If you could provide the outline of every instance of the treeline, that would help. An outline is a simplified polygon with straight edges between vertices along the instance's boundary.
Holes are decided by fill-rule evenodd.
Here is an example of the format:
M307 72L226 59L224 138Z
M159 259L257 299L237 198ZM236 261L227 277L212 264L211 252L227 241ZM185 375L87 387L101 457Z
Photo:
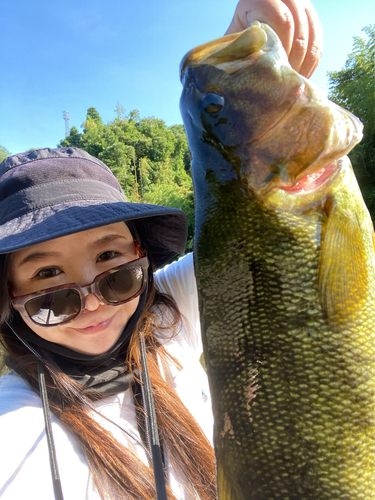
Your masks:
M86 120L83 124L83 133L79 132L76 127L72 127L68 136L60 142L59 147L74 146L85 150L105 163L112 171L120 182L128 201L150 203L176 207L184 210L188 218L188 236L187 251L191 251L194 225L194 199L192 181L190 171L190 160L185 131L183 125L174 125L168 128L164 121L153 117L145 118L140 118L138 111L134 110L127 114L122 106L117 105L117 118L104 125L99 114L95 108L88 108Z

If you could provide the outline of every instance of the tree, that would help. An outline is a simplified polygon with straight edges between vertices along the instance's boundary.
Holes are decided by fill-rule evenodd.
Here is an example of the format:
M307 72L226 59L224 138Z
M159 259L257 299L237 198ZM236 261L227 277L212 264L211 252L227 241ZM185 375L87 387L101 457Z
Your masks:
M70 130L69 134L65 139L65 140L60 141L59 147L70 147L68 146L80 148L81 147L82 135L77 129L74 125Z
M1 162L7 157L11 154L6 148L0 145L0 162Z
M329 98L338 104L347 109L360 118L364 126L364 136L362 141L349 155L365 200L374 221L375 219L375 25L369 25L362 30L367 34L367 39L360 37L354 37L353 50L349 55L343 70L329 72L330 87Z
M87 116L86 120L88 120L90 119L99 124L102 124L102 121L100 116L98 112L94 107L90 107L87 111Z
M98 157L105 147L104 141L105 127L103 124L100 116L96 109L91 106L87 111L86 121L83 124L83 128L84 132L82 136L81 143L81 147L93 156ZM108 141L111 143L114 141Z
M176 125L172 125L170 128L176 139L175 153L174 156L180 158L185 169L188 174L191 175L191 160L190 153L188 149L187 139L185 130L184 125L180 124Z
M134 172L134 166L133 159L135 155L134 148L119 141L116 141L111 144L105 146L98 156L112 171L119 181L126 196L129 201L139 201L140 197L139 198L138 182Z

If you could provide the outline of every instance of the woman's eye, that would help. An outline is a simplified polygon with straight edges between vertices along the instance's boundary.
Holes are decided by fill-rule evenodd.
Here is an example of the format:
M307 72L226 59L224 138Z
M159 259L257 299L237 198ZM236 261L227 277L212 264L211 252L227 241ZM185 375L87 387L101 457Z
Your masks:
M225 101L223 96L219 94L215 93L208 93L202 96L202 103L205 111L209 113L210 114L215 114L219 112L224 106Z
M36 275L37 278L44 278L42 279L48 278L52 278L57 276L62 273L61 269L50 267L52 268L44 268L39 271L38 272Z
M107 251L100 254L100 255L97 260L99 261L97 262L101 262L113 259L114 257L118 256L118 253L114 251Z

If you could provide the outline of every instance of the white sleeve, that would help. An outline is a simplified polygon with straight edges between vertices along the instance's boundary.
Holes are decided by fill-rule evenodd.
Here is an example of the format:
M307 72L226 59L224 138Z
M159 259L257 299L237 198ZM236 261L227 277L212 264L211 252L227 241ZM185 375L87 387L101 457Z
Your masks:
M191 346L195 350L201 353L202 349L201 335L199 314L197 289L194 271L193 253L190 253L160 270L155 275L155 282L156 286L160 291L168 294L173 297L183 317L187 324L186 333L186 340Z
M167 293L173 297L183 317L181 329L168 341L164 345L170 354L181 363L183 370L178 370L172 364L166 372L161 364L161 367L164 377L176 391L181 400L197 421L208 438L212 443L213 425L213 418L211 408L211 401L207 377L201 363L202 349L201 333L198 304L198 298L196 282L194 273L193 254L188 254L177 261L167 266L156 274L156 286L162 292Z

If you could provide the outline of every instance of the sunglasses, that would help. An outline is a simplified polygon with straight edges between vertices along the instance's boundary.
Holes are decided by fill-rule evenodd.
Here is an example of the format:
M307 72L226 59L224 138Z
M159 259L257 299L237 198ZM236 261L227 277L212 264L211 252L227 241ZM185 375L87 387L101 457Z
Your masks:
M85 297L93 292L105 305L118 305L126 303L139 296L145 288L147 280L147 270L149 266L149 261L146 253L136 241L135 244L140 258L106 271L98 275L90 285L83 286L73 283L53 287L22 296L12 296L11 299L14 309L26 316L36 325L47 327L65 324L80 316L85 308Z

